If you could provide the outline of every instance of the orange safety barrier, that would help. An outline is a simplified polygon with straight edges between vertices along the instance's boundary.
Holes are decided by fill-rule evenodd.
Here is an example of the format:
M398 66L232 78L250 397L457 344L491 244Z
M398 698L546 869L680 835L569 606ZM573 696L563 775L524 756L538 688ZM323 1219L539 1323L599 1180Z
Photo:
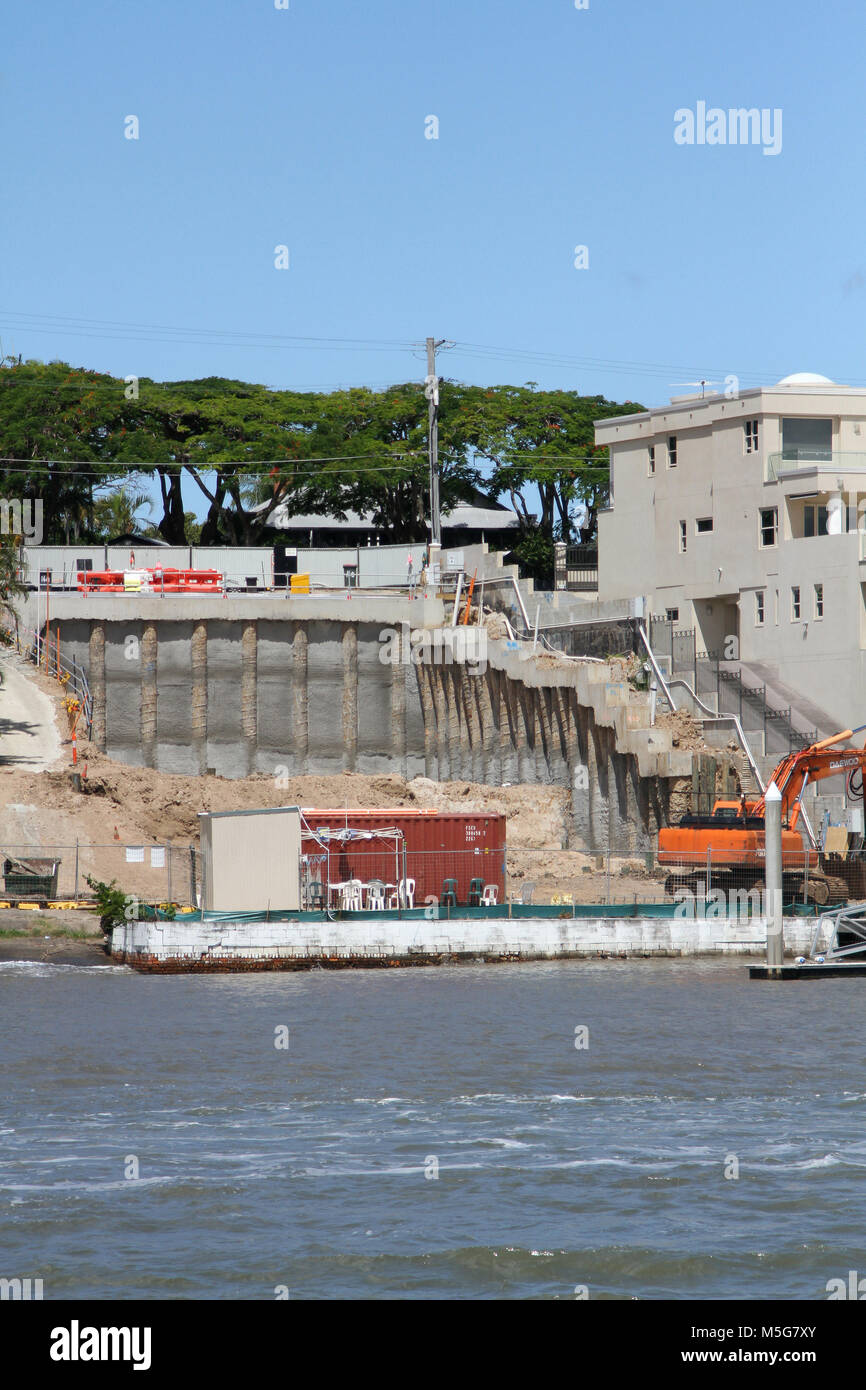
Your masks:
M130 592L158 594L193 593L223 593L223 579L219 571L212 569L201 570L153 567L142 569L79 572L77 578L79 590L88 594L110 594Z

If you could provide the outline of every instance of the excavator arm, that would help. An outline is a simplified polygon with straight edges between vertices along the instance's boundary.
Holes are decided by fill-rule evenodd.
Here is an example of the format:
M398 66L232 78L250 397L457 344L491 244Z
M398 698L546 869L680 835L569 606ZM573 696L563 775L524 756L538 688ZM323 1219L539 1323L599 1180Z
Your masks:
M864 729L865 725L853 730L846 730L783 759L775 769L772 780L782 795L782 817L792 830L796 829L801 809L802 797L809 783L859 769L862 775L866 769L866 742L863 748L841 749L837 745L848 740ZM765 810L765 799L762 795L752 806L752 813L763 817Z

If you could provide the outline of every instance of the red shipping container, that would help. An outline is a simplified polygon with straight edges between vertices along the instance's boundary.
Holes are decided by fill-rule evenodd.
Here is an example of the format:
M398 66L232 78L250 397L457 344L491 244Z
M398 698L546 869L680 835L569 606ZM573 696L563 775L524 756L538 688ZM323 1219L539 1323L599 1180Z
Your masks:
M405 877L415 879L415 905L423 905L429 895L441 900L446 880L455 879L457 904L467 905L473 878L496 887L498 902L504 901L505 879L506 816L498 813L454 812L398 808L391 810L302 808L302 853L328 856L321 866L321 880L326 884L357 878L366 883L375 878L394 885L403 875L403 847L405 843ZM347 829L361 831L401 830L403 839L354 839L316 843L315 832L320 828L336 831Z

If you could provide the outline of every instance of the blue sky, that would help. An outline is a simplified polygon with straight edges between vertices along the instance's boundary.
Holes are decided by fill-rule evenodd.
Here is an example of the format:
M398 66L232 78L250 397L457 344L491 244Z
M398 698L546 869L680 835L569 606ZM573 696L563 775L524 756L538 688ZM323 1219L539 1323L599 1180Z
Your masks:
M3 351L161 379L222 375L299 388L388 383L424 375L421 341L431 333L457 344L439 359L442 373L470 382L526 382L658 405L687 381L736 373L744 386L809 369L852 384L866 379L860 355L866 287L860 62L866 37L862 0L729 0L717 6L686 0L591 0L583 11L570 0L294 0L281 11L269 0L150 0L144 5L49 0L7 13L0 69L4 155L0 322ZM673 113L698 104L782 110L782 150L768 157L758 145L676 145ZM289 245L290 270L274 269L274 247ZM140 118L140 139L123 138L127 115ZM589 247L589 269L573 268L577 244ZM439 139L424 139L428 115L439 118Z

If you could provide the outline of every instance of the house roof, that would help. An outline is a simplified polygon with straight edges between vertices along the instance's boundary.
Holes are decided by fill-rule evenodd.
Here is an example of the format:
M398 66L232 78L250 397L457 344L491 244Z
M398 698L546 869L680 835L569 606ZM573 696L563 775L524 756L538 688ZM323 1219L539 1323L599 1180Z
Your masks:
M516 529L519 525L519 517L515 511L489 499L479 492L476 496L476 503L459 502L449 509L442 512L441 519L443 526L452 529L503 531ZM360 530L376 530L372 512L359 513L350 510L345 513L345 520L339 521L327 514L304 514L288 516L284 504L279 504L268 518L268 525L274 529L286 531L318 530L338 526ZM260 510L268 504L262 504L254 510Z

